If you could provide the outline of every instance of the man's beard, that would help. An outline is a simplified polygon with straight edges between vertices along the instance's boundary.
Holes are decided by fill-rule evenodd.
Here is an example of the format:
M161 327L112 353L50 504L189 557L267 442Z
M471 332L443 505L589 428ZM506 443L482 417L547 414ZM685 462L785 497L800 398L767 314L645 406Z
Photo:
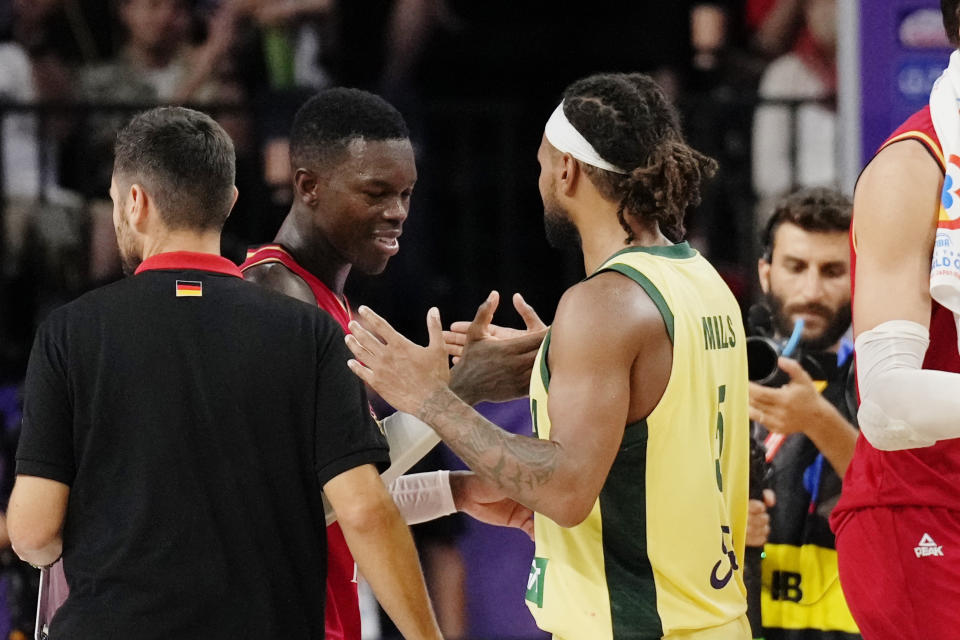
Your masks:
M122 271L125 276L133 276L136 270L142 262L142 258L139 252L132 242L127 240L128 236L123 226L121 222L121 227L116 230L117 239Z
M771 292L765 297L771 310L776 330L782 336L786 337L792 335L794 323L790 316L799 313L807 313L821 316L827 320L826 325L819 335L801 339L802 343L808 352L827 351L835 345L849 328L852 320L851 305L850 301L845 302L835 311L820 303L811 303L784 308L782 300Z
M581 249L581 239L578 229L563 210L554 205L548 206L545 202L544 225L546 238L550 246L556 249Z

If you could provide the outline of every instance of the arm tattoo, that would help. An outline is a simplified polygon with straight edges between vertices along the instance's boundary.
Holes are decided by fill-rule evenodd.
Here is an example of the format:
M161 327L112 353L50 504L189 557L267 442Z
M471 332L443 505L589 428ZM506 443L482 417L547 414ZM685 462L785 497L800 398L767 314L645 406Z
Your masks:
M464 460L469 467L496 485L511 497L535 510L546 500L541 488L551 480L558 465L559 445L555 442L512 434L487 421L445 387L425 400L418 413L419 418L434 427L451 449Z

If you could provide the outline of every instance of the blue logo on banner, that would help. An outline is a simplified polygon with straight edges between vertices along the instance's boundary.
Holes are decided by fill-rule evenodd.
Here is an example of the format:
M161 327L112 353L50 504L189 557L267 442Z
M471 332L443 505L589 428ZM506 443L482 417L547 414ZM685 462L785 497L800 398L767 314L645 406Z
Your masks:
M943 71L943 67L939 61L923 60L925 61L913 61L902 64L897 75L897 85L901 96L908 100L918 102L926 102L929 98L932 87Z

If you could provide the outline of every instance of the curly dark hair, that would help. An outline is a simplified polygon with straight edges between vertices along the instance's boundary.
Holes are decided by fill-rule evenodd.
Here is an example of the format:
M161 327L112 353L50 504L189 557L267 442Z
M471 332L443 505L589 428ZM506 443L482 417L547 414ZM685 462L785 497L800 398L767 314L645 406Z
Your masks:
M626 244L633 242L635 235L625 216L632 216L645 224L656 223L664 234L674 241L682 240L685 230L683 222L687 212L701 202L701 184L716 172L717 162L689 147L684 141L677 111L651 77L637 73L608 73L589 76L570 85L564 93L564 115L605 160L629 173L619 174L583 164L584 171L605 198L618 202L618 220L627 233Z
M960 45L960 14L960 0L941 0L941 7L943 22L947 37L954 46Z
M337 158L347 147L352 140L361 138L372 141L392 140L409 138L408 127L399 111L378 95L359 89L338 87L321 91L302 105L295 116L290 135L290 151L291 163L296 167L323 165Z
M776 231L783 223L791 223L808 232L848 232L851 223L852 211L852 202L846 195L834 189L821 187L801 189L782 198L775 204L773 213L766 224L762 233L761 240L763 258L769 263L772 259Z

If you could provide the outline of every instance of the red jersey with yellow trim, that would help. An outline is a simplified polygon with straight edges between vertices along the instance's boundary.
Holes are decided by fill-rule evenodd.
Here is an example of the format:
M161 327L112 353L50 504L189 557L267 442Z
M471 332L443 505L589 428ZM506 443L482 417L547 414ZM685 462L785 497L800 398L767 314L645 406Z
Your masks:
M361 624L355 562L350 552L339 524L334 523L327 527L327 586L325 610L325 636L327 640L361 640ZM347 299L342 302L324 283L297 263L289 252L280 245L268 245L247 251L247 258L240 268L242 273L254 266L270 263L280 263L306 282L315 297L318 307L331 315L340 325L345 333L349 333L348 325L352 317Z
M918 506L939 507L960 510L960 439L943 440L930 447L887 452L876 449L861 435L857 441L854 456L844 478L841 498L831 517L832 528L836 531L847 511L866 507ZM960 373L960 356L958 352L957 333L952 313L933 300L930 321L930 342L923 364L924 369ZM932 123L928 106L907 120L881 147L878 152L889 145L906 140L913 140L922 143L945 171L946 165L944 155ZM855 275L857 253L853 228L857 221L854 214L854 223L851 227L851 278ZM960 157L950 159L960 164Z

